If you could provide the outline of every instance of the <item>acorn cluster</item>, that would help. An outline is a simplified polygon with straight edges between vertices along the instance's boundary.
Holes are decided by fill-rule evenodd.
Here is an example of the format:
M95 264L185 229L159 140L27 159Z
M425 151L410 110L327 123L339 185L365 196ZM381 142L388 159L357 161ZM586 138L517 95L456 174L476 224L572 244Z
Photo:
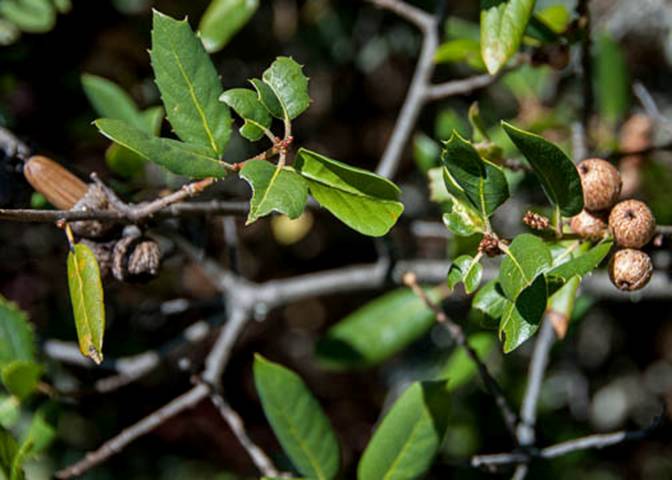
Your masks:
M603 159L593 158L581 161L577 167L581 180L584 197L584 210L570 220L570 229L583 238L597 240L611 233L618 248L609 262L609 273L612 283L619 289L625 291L633 291L643 288L650 280L653 270L651 257L640 249L650 242L655 233L656 223L652 212L646 204L638 200L631 199L618 202L622 187L621 175L613 165Z

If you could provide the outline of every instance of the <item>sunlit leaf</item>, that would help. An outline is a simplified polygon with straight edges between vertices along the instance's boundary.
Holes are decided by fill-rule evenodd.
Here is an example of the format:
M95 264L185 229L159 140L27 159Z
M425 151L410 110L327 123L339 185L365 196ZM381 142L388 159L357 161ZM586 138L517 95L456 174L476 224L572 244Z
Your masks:
M481 51L484 62L491 75L497 73L517 51L525 32L529 20L535 5L535 0L481 0L480 5L481 10L480 19L481 43Z
M448 286L452 289L459 283L464 283L466 293L469 294L475 291L479 286L482 276L483 268L477 259L467 255L463 255L454 260L449 270L447 278Z
M223 48L229 41L250 19L256 11L259 5L259 0L212 0L200 21L199 30L201 39L205 47L208 52L214 52Z
M308 78L303 74L301 66L291 58L287 57L278 57L272 64L263 74L262 79L271 89L280 103L285 117L290 120L295 118L305 111L309 107L311 102L308 91Z
M515 302L523 290L531 286L539 275L550 267L552 263L552 257L549 249L542 239L532 234L519 234L508 247L508 251L500 266L498 281L505 295L511 302Z

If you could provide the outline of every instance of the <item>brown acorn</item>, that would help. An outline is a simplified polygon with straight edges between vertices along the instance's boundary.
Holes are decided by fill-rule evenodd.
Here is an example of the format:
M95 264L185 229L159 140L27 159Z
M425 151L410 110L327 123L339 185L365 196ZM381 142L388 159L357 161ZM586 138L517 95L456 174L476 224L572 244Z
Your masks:
M619 197L622 184L620 175L617 169L607 161L597 158L592 158L581 161L577 167L581 180L584 197L584 207L590 211L596 211L607 210L615 204Z
M653 269L651 258L645 253L639 250L631 249L618 250L612 257L609 266L609 275L612 282L619 290L628 291L635 291L644 287L649 281L652 275Z
M622 247L627 248L640 248L647 244L655 234L656 222L652 212L645 203L638 200L631 199L620 202L612 209L609 218L609 228L617 244Z
M581 237L590 240L598 240L604 237L608 231L608 227L606 219L606 214L602 213L593 213L584 209L577 215L571 218L570 223L570 227L572 231Z

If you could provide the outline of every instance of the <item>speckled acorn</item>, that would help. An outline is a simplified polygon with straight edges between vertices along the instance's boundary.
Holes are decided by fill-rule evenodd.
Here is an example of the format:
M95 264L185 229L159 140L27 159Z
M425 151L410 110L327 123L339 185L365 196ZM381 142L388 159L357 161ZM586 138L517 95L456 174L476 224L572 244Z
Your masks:
M612 282L619 290L626 291L635 291L644 287L649 281L652 275L653 269L651 258L645 253L639 250L631 249L623 249L618 251L612 256L609 266L609 275Z
M617 201L619 197L622 184L620 175L617 169L607 161L597 158L592 158L581 161L577 167L581 180L584 197L584 208L590 211L596 211L607 210L613 206Z
M582 238L590 240L598 240L604 237L608 231L608 227L605 214L595 213L590 212L584 209L577 215L571 218L570 223L571 230Z
M647 244L655 234L656 222L652 212L645 203L638 200L630 200L620 201L610 212L608 224L617 245L626 248L640 248Z

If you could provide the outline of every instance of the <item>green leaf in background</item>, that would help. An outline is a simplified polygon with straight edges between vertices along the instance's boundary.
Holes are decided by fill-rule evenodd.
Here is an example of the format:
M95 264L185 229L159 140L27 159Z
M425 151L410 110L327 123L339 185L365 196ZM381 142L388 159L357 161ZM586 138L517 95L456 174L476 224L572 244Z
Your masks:
M468 111L468 118L470 125L472 129L472 134L474 141L479 142L488 141L490 140L489 135L487 132L487 129L481 117L479 103L476 101L471 104Z
M229 166L211 156L212 152L209 148L198 145L192 145L169 139L155 137L133 127L121 121L110 119L98 119L94 123L101 133L111 140L144 158L157 164L176 174L194 178L201 178L212 177L221 178L227 175Z
M448 380L448 389L452 392L468 383L478 373L478 368L466 352L464 348L457 347L451 354L442 368L438 377L444 379ZM485 361L493 351L497 343L493 334L485 332L481 332L469 336L467 340L469 344L476 352L479 358Z
M533 281L531 285L522 290L515 301L506 300L506 304L500 322L499 333L504 342L503 347L504 353L510 353L532 336L537 330L547 305L547 288L545 276L541 275Z
M405 207L398 201L400 192L398 187L390 181L373 173L328 158L301 147L297 153L294 165L298 173L307 180L310 192L320 204L348 226L365 235L377 237L385 235L394 225Z
M14 304L0 295L0 370L8 364L16 360L33 361L35 354L35 343L33 330L27 319L27 315Z
M434 60L436 64L449 63L465 63L475 70L482 71L486 69L481 55L480 42L469 38L459 38L457 39L449 40L441 44L437 49L435 53Z
M435 322L434 314L410 289L402 288L385 294L364 305L350 314L330 328L319 342L316 353L318 359L325 367L337 370L356 369L370 367L380 363L402 350L427 332Z
M447 281L449 288L453 289L458 283L463 282L465 287L465 292L469 294L473 293L478 287L482 278L483 268L478 258L474 258L468 255L463 255L454 260L448 272Z
M91 104L100 117L110 118L123 121L135 127L148 133L153 134L150 127L135 103L129 95L120 87L116 83L101 77L90 74L83 74L81 80L84 91Z
M257 92L258 98L260 102L268 111L273 117L280 119L284 119L284 113L283 108L278 98L269 85L258 79L251 79L250 82L254 87Z
M535 0L481 0L480 28L481 36L481 51L483 59L489 73L494 74L498 72L517 51L525 32L529 20L532 14L535 4Z
M4 429L0 429L0 470L4 476L5 479L11 479L14 462L14 460L19 450L18 444L12 435Z
M575 257L560 265L549 270L546 274L547 278L559 280L565 282L575 276L582 277L593 271L609 253L613 245L612 241L607 241L597 245L585 253Z
M56 424L59 405L54 402L47 402L40 406L32 417L29 427L23 439L23 444L30 444L30 456L35 455L43 451L52 443L56 436L57 430Z
M257 354L255 358L253 367L255 384L265 413L277 438L293 464L301 474L309 478L324 480L332 479L337 475L340 465L340 448L329 421L319 404L300 377L290 370Z
M231 119L228 107L217 100L223 91L218 74L199 39L192 31L186 19L179 21L154 10L153 19L151 61L155 76L155 80L161 94L168 119L178 137L186 142L210 148L210 155L219 158L228 142L231 132Z
M506 297L514 303L523 290L531 286L537 277L552 265L552 257L549 249L542 239L532 234L520 234L514 238L505 257L501 262L498 280Z
M424 173L428 173L433 168L437 166L439 162L441 150L440 145L428 136L422 133L417 133L413 139L413 158L420 171Z
M271 89L279 101L283 111L284 117L290 120L296 118L308 108L311 102L308 91L308 78L303 74L301 66L291 58L287 57L278 57L272 64L263 74L262 79Z
M43 367L31 361L21 360L16 360L3 367L1 372L2 382L10 393L19 399L23 400L33 393L38 383L43 371Z
M498 319L503 315L505 307L507 306L507 300L501 291L501 288L497 282L497 280L492 280L488 282L477 292L472 301L472 308L479 311L493 319Z
M103 360L102 348L105 325L105 313L102 284L99 267L95 256L89 247L80 243L74 245L68 255L67 266L70 295L81 354L90 358L99 365Z
M11 395L0 395L0 426L3 428L9 428L15 425L19 421L21 414L21 407L19 399Z
M522 130L506 122L502 122L503 128L516 146L523 154L530 164L541 183L545 193L553 205L557 207L564 216L572 216L578 214L583 209L583 193L580 178L575 166L560 148L540 136Z
M54 27L56 20L56 12L50 0L4 0L0 2L0 15L21 29L22 31L30 33L44 33L49 31Z
M250 209L246 224L252 223L259 218L267 215L274 211L285 214L292 219L296 219L303 213L307 199L307 185L304 179L293 171L290 167L277 167L273 164L263 160L251 160L246 162L240 173L241 177L246 180L252 188L253 194L250 204Z
M259 5L259 0L212 0L200 21L199 28L199 33L204 46L207 51L212 53L222 49L237 32L242 29L255 13Z
M72 7L71 0L52 0L54 5L60 14L61 13L68 13L71 9Z
M265 132L270 128L272 121L270 113L259 100L257 95L253 90L242 88L235 88L224 92L220 97L220 100L225 103L235 111L244 121L244 125L240 128L240 132L243 137L251 141L256 141L263 137Z
M442 158L446 173L452 181L446 185L450 192L452 183L457 185L472 204L481 214L484 219L490 216L509 196L508 185L503 171L497 166L481 158L473 146L455 131L444 147Z
M560 4L552 5L538 11L535 15L537 17L547 25L553 31L558 34L565 32L569 25L572 17L566 5Z
M625 56L619 44L607 33L603 33L597 37L594 62L595 66L595 88L600 115L609 122L614 125L626 115L630 107L631 95L631 83Z
M444 437L447 428L450 401L446 381L413 383L397 400L383 419L366 448L358 466L357 476L358 480L402 480L419 478L429 469Z

